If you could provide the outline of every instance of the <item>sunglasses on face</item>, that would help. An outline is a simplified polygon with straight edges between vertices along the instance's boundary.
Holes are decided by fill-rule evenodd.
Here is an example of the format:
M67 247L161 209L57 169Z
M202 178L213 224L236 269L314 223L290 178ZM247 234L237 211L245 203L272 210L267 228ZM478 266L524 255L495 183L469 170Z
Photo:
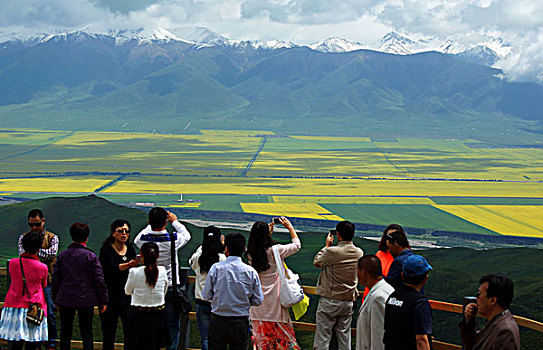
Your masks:
M32 223L30 222L28 223L29 227L39 227L41 226L43 222Z
M117 233L130 233L130 230L122 228L119 228L114 231Z

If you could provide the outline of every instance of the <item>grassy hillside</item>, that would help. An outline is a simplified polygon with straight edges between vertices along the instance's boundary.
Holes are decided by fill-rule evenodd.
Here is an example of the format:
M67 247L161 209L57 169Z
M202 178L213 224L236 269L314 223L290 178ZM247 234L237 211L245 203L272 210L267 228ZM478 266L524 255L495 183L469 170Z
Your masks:
M69 228L72 223L81 222L89 225L91 233L88 244L90 248L98 251L103 240L109 235L111 222L118 218L124 218L132 224L133 232L146 225L146 215L139 210L118 206L103 199L93 196L71 198L57 197L36 200L0 207L0 219L3 224L3 229L0 235L0 254L5 257L11 257L17 254L17 239L20 234L28 231L27 214L31 209L40 208L44 213L46 220L46 228L58 234L60 242L60 250L64 250L70 244Z
M483 137L488 141L504 144L523 144L536 142L541 131L541 103L543 92L541 85L512 83L500 78L500 70L468 63L436 52L405 56L399 56L364 50L339 54L322 53L305 48L282 50L246 50L229 47L214 47L195 49L181 43L117 46L110 38L97 37L25 47L7 42L0 56L0 109L5 127L28 126L82 130L158 131L184 133L201 128L288 130L302 134L359 135L415 135L428 137L467 138ZM191 129L184 128L190 121Z
M473 296L476 292L479 278L486 273L504 273L515 281L515 299L511 308L513 313L534 319L543 320L543 306L532 301L543 299L543 277L538 267L543 265L543 254L541 250L521 248L478 251L464 248L434 249L417 252L427 258L434 268L426 290L427 295L432 299L457 303L461 303L464 296ZM32 201L0 207L0 221L4 224L0 236L0 253L5 257L13 256L16 251L16 242L18 234L26 230L26 214L30 209L38 207L45 211L48 228L59 234L61 241L61 249L65 248L69 241L68 226L75 221L87 222L90 226L92 235L88 245L96 251L109 232L108 225L114 218L125 218L133 224L133 233L146 224L146 214L138 210L118 206L98 197L89 196L85 197L68 198L58 197ZM315 285L319 271L311 265L313 257L324 245L324 235L320 233L301 233L302 249L295 255L287 259L287 264L296 272L300 274L304 285ZM457 325L461 316L441 312L434 312L434 332L437 339L459 344ZM187 224L193 238L180 252L181 266L188 266L187 260L200 244L202 228ZM543 343L543 334L522 331L523 349L537 349L537 344ZM357 238L354 242L367 253L376 252L376 242ZM297 335L304 348L311 348L312 334L301 332ZM302 320L313 323L317 299L313 297L310 311ZM290 239L283 233L275 233L274 238L281 242L286 242ZM227 234L233 230L222 230ZM2 288L3 298L6 289Z

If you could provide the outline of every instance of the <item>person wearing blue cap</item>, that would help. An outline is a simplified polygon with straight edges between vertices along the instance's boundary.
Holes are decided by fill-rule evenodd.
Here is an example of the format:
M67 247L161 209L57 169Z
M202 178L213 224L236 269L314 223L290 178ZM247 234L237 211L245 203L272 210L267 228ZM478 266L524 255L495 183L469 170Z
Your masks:
M421 290L427 282L428 278L428 272L433 269L423 257L418 255L411 255L404 261L401 274L404 284L394 291L387 300L385 310L385 332L383 340L386 350L427 350L431 349L432 320L431 309L428 299L420 293Z

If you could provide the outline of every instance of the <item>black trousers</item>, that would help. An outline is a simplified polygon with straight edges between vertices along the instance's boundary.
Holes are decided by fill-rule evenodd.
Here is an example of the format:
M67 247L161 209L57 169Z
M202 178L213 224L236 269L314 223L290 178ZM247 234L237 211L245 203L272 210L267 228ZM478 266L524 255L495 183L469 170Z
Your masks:
M228 345L229 350L246 350L248 345L249 323L248 317L228 317L212 314L209 327L208 342L208 350L226 350Z
M8 350L23 350L23 348L26 350L40 350L41 348L41 342L35 342L15 341L8 341Z
M106 311L100 315L101 324L101 328L103 336L103 350L113 350L116 336L117 326L120 317L124 335L124 341L125 349L131 349L130 342L130 323L132 311L130 304L130 299L128 303L120 304L111 304L107 305Z
M70 350L73 330L73 324L76 312L78 313L79 328L83 343L83 350L93 350L93 341L92 324L94 312L94 307L72 307L60 306L59 310L61 331L60 334L60 350Z

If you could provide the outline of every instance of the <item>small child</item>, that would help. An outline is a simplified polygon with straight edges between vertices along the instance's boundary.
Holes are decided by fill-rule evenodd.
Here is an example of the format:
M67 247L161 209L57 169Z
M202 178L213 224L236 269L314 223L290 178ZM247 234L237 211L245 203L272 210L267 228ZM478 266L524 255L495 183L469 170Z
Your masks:
M228 344L231 349L247 349L249 324L249 306L256 306L261 304L263 300L263 295L258 274L254 268L242 262L241 257L245 250L246 239L242 234L228 234L225 239L225 249L226 261L215 263L209 271L202 294L203 299L211 301L211 310L212 314L209 329L208 342L209 350L225 349Z

